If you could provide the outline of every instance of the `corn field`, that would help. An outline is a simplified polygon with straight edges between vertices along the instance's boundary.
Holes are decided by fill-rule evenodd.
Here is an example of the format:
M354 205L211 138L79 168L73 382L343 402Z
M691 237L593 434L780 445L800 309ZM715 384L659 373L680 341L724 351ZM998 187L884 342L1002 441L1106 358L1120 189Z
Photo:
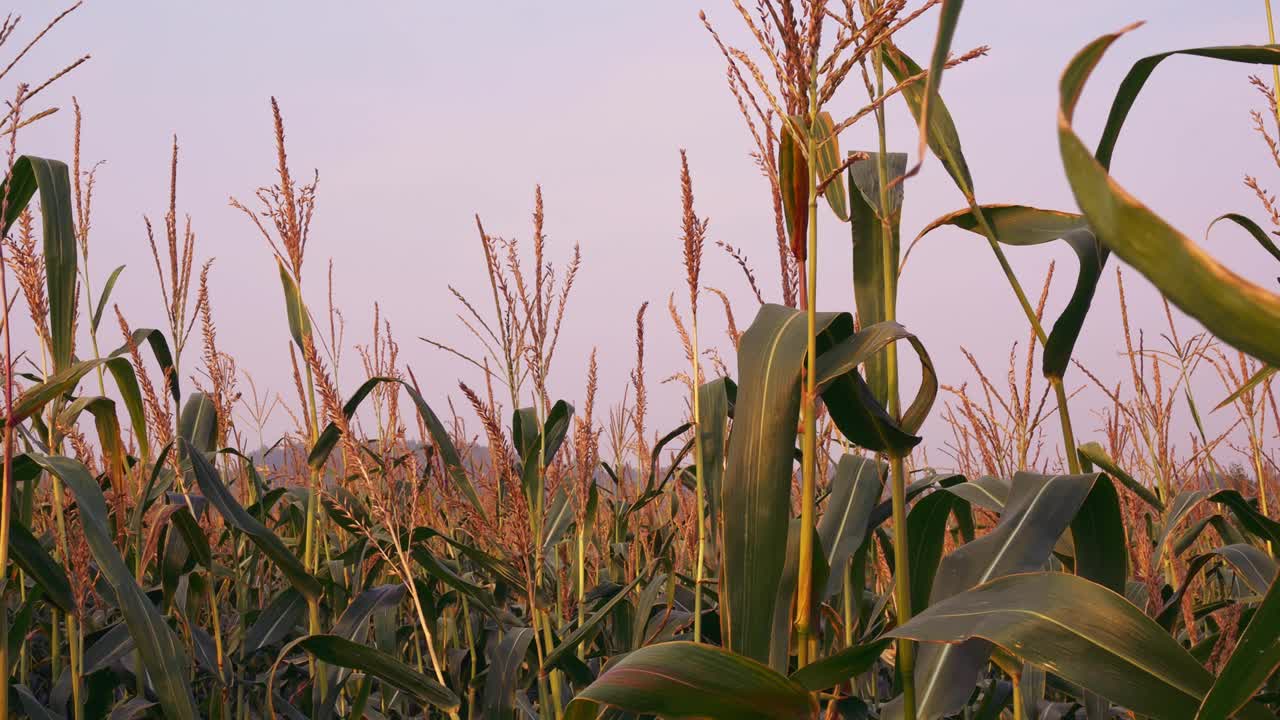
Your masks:
M81 107L66 158L23 155L23 128L65 110L45 103L88 57L74 60L38 85L16 83L0 128L8 159L0 198L3 317L3 490L0 499L0 718L413 718L556 720L707 717L713 720L1086 718L1263 719L1280 715L1280 523L1276 515L1280 294L1237 275L1129 193L1109 172L1130 113L1165 58L1242 66L1263 100L1251 117L1267 160L1280 172L1280 58L1268 1L1257 22L1274 43L1200 47L1120 60L1128 27L1089 42L1062 69L1056 125L1060 166L1077 205L1055 209L989 202L967 162L941 82L988 51L952 47L960 0L731 0L695 18L716 50L767 193L751 199L773 209L778 269L758 272L695 207L695 157L671 149L682 208L672 214L688 290L667 298L668 324L637 308L633 368L619 393L600 389L595 351L576 399L551 394L563 319L572 309L584 253L548 242L541 188L535 191L530 239L523 244L476 226L488 295L433 298L456 304L462 341L422 338L423 348L467 363L463 382L403 361L389 321L375 316L372 343L356 346L360 384L339 387L346 324L331 291L313 281L311 222L322 201L317 175L295 173L280 105L269 103L276 150L261 188L232 188L230 203L280 280L260 302L286 321L291 388L268 394L218 344L210 260L178 203L178 143L173 141L165 215L144 222L166 324L137 328L111 297L123 270L91 225L97 166L80 164ZM970 355L976 382L946 385L928 355L931 342L897 321L900 271L915 242L944 226L981 236L972 263L1005 282L1026 319L1006 372L989 373ZM1101 378L1072 355L1092 327L1117 321L1089 315L1098 287L1117 283L1129 378ZM1053 277L1018 278L1005 250L1062 242L1078 257L1064 308L1046 309ZM1263 176L1245 176L1259 204L1209 223L1254 239L1269 261L1280 261L1280 209ZM954 181L958 207L936 207L927 226L901 228L901 206L927 157ZM1124 283L1155 286L1169 322L1153 346L1130 324ZM759 303L743 308L702 277L708 243L730 254ZM11 14L0 27L1 78L78 4L33 34ZM1075 109L1086 92L1112 98L1096 144L1077 134ZM682 396L677 427L653 427L649 387L665 378ZM646 358L646 332L677 333L684 358ZM852 288L818 288L819 262L852 268ZM935 27L931 48L900 47L897 33L914 24ZM841 133L859 124L875 126L876 147L840 148ZM1089 78L1104 57L1130 68L1116 89ZM885 107L904 102L916 126L890 137ZM279 409L293 424L280 438L263 437L267 416ZM848 245L819 243L818 225L848 226ZM1192 420L1191 451L1175 449L1175 416ZM1085 386L1108 398L1100 412L1077 399ZM851 96L862 108L843 118L828 108ZM702 319L710 311L728 335L712 339ZM1202 419L1232 417L1226 432L1210 433ZM951 436L922 437L930 416ZM427 404L443 386L457 402ZM1202 397L1205 377L1222 393Z

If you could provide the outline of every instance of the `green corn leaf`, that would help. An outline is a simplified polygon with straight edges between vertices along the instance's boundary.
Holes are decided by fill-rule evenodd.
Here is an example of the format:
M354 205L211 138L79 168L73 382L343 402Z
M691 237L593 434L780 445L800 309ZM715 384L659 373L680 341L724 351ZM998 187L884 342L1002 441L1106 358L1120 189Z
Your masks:
M735 406L734 431L730 434L724 481L721 491L723 562L720 587L722 638L729 649L762 662L768 661L777 591L783 573L789 517L777 509L789 507L796 432L800 410L801 372L806 350L806 322L803 312L779 305L764 305L741 339L738 354L740 380ZM856 372L835 373L823 395L834 418L842 412L868 412L859 399L875 404L869 396L838 396L849 388L840 381L862 383ZM853 335L851 318L845 313L818 313L816 328L820 352ZM897 429L898 437L913 438Z
M791 680L811 692L817 692L831 688L869 670L879 658L890 643L886 638L855 646L827 656L800 669L790 675Z
M180 404L181 394L178 374L173 365L173 359L166 339L161 331L148 328L141 328L133 330L130 342L140 349L144 344L150 348L162 375L168 378L168 388L175 405ZM107 356L111 358L127 358L130 353L128 342Z
M1280 544L1280 524L1261 514L1253 504L1236 491L1230 490L1211 491L1207 490L1190 490L1177 494L1169 504L1164 524L1158 536L1153 562L1159 564L1162 560L1166 545L1173 532L1197 507L1206 502L1222 505L1232 512L1243 529L1261 539Z
M1195 716L1196 720L1208 720L1228 717L1238 713L1263 686L1280 664L1280 583L1273 579L1264 597L1243 631L1237 644L1200 706ZM1263 710L1255 713L1263 718Z
M889 208L881 208L879 175L877 167L878 153L869 153L869 159L853 164L848 171L851 228L854 295L860 326L867 327L887 320L886 297L897 297L900 248L900 220L905 183L895 182L887 191ZM872 392L879 402L887 405L888 389L887 361L883 356L875 355L866 361L865 377ZM885 159L888 180L893 181L906 173L907 157L905 153L889 153ZM889 237L885 237L882 217L887 217L891 231ZM891 260L890 272L885 272L885 251Z
M856 334L839 339L835 345L825 349L820 346L817 368L817 384L834 422L844 435L862 447L879 452L904 453L917 444L921 438L914 436L927 417L936 398L938 386L936 373L928 353L918 338L896 323L882 322L864 328ZM868 389L856 372L857 367L866 363L891 343L905 339L917 355L922 371L922 380L914 398L898 422L894 422L875 398L870 396Z
M188 441L196 451L204 453L213 452L217 443L217 411L212 399L204 392L194 392L189 395L179 418L179 431L181 436Z
M711 720L808 720L819 710L816 701L802 686L754 661L713 646L683 642L669 642L636 650L610 666L597 680L578 694L568 707L565 720L591 720L597 717L600 704L633 713L675 717L699 717Z
M731 397L736 397L736 385L728 378L724 377L702 384L697 393L701 424L697 430L701 438L702 450L703 479L708 507L709 539L713 547L718 542L720 523L720 501L726 458L726 443Z
M534 637L534 631L529 627L509 629L497 644L494 654L489 660L489 674L485 683L483 697L484 717L496 720L513 720L517 717L515 693L518 687L520 667L524 663Z
M1213 681L1203 666L1152 620L1118 594L1082 578L1065 573L1033 572L1002 577L936 603L907 623L887 634L892 637L904 637L931 643L965 643L980 639L1070 682L1093 691L1139 715L1171 720L1191 720ZM1268 717L1265 711L1241 716L1251 719ZM921 717L936 717L923 709Z
M909 554L909 568L913 615L927 606L943 555L945 535L948 523L957 502L957 496L944 491L930 493L915 503L907 516L907 538Z
M928 91L917 83L905 88L901 93L917 123L921 125L928 147L941 162L966 197L972 197L974 183L962 151L957 131L952 117L936 88L929 102L927 123L923 121L924 101ZM886 67L898 83L925 71L892 43L888 43L883 57Z
M76 498L85 540L101 571L110 585L166 717L195 720L197 714L191 688L186 684L185 669L191 665L181 642L151 602L135 582L132 574L115 547L105 498L85 467L77 461L65 457L33 456L34 460L51 473L59 477Z
M1214 224L1215 225L1220 221L1226 220L1234 223L1248 232L1262 248L1268 252L1273 258L1280 260L1280 249L1269 236L1258 224L1248 217L1238 213L1226 213L1214 219L1207 227L1205 231L1206 242Z
M91 318L90 326L91 332L96 333L99 327L102 315L112 291L120 275L126 267L125 265L120 265L111 272L107 280L99 297L98 302Z
M289 550L275 533L245 511L227 489L218 472L201 453L195 451L185 438L179 441L191 461L192 471L203 494L228 524L245 534L285 575L294 588L308 599L319 597L322 591L319 581L307 572L301 561Z
M1280 47L1241 46L1192 49L1154 55L1137 62L1121 84L1095 157L1076 134L1071 121L1086 81L1105 52L1122 33L1112 33L1095 40L1078 53L1065 70L1060 83L1059 141L1064 167L1077 202L1100 241L1153 282L1167 298L1224 341L1272 365L1280 364L1280 297L1252 283L1223 266L1119 186L1107 171L1122 124L1151 72L1164 59L1176 53L1238 62L1280 64Z
M1099 474L1046 476L1019 472L1012 482L1010 496L997 526L984 536L957 549L941 560L928 598L930 607L976 586L1006 575L1040 569L1100 478ZM920 647L915 674L918 706L921 716L932 717L958 712L968 698L975 682L991 651L990 643L976 640L954 645Z
M243 643L244 653L248 656L284 638L301 620L307 608L306 599L293 588L284 588L258 616L245 634Z
M362 402L379 383L399 383L410 397L432 440L451 480L455 482L475 511L484 517L485 511L477 493L462 465L462 460L447 430L414 386L400 379L387 377L376 377L365 380L343 407L343 412L348 418L352 417ZM340 431L336 425L329 423L320 434L308 456L308 465L317 470L322 469L340 437Z
M15 520L10 523L9 549L11 560L29 576L45 594L48 600L61 611L73 614L77 612L71 591L70 582L61 563L54 560L40 543L22 523Z
M951 225L985 237L976 212L980 211L1001 244L1024 247L1062 240L1073 250L1079 262L1079 271L1071 297L1049 333L1043 356L1043 371L1046 377L1063 378L1097 288L1105 260L1105 250L1097 241L1082 215L1018 205L983 205L978 210L966 209L951 213L933 221L918 234L917 240L940 226Z
M1238 389L1217 405L1214 409L1215 411L1233 403L1259 385L1275 374L1276 370L1275 366L1264 366L1250 378Z
M785 673L790 664L792 632L795 613L793 601L797 596L799 561L799 548L802 532L799 518L793 518L789 521L785 564L781 580L776 591L777 595L772 622L772 640L770 644L769 666L776 671ZM816 628L820 620L819 614L822 603L821 594L831 574L826 562L826 556L816 529L811 527L807 530L813 535L814 549L810 571L813 580L810 601L811 614L809 621Z
M1119 495L1113 483L1104 474L1095 481L1084 502L1072 520L1070 529L1075 573L1120 594L1124 592L1128 575L1128 553L1125 549L1128 545Z
M886 464L868 457L846 454L838 461L831 483L831 492L822 516L817 525L817 531L826 554L827 565L831 570L824 592L824 600L831 597L841 589L842 574L852 556L865 540L872 512L880 497L888 468Z
M1101 468L1131 491L1154 509L1163 512L1165 506L1159 497L1146 486L1135 479L1117 465L1113 459L1109 457L1101 445L1095 442L1090 442L1079 447L1078 452L1081 457Z
M411 695L423 702L447 710L455 710L461 705L458 697L446 687L384 652L335 635L310 635L294 642L322 662L374 675L387 684Z
M64 162L29 156L20 156L16 161L0 192L5 199L5 216L3 220L3 233L7 235L12 224L26 207L38 189L40 196L44 263L53 367L55 374L72 366L77 293L77 271L78 251L72 209L72 195L68 167Z
M552 547L563 539L565 533L573 523L574 519L573 506L564 488L560 487L556 492L546 510L542 545L544 553L548 552Z
M83 675L88 676L107 668L113 662L135 647L126 622L117 622L103 633L86 649L83 661Z
M640 582L651 574L651 567L638 574L636 578L613 594L609 599L598 608L579 626L549 652L544 659L543 666L548 669L554 667L563 659L569 657L586 638L592 632L610 615L617 606L627 598Z

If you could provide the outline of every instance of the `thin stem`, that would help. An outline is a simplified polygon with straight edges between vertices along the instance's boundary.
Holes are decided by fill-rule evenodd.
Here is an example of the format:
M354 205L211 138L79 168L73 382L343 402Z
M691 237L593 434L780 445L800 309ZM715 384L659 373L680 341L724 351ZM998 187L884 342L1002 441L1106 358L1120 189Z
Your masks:
M905 462L900 453L890 453L891 489L895 565L894 580L894 596L899 625L906 623L912 615L907 525ZM887 154L887 136L884 110L882 105L875 112L878 140L877 166L882 243L882 266L885 321L896 322L896 293L898 264L893 239L892 217L889 208ZM915 648L912 642L904 638L897 642L897 663L903 691L903 717L907 720L916 720L916 703L914 679ZM900 402L898 382L898 359L895 344L891 343L886 347L887 410L893 419L900 418ZM873 59L878 93L883 94L883 47L877 49Z
M692 399L695 463L695 496L697 531L697 548L695 574L693 631L694 643L702 641L702 586L704 581L706 533L702 430L700 412L699 391L700 385L697 311L695 306L692 311L692 384L693 388Z
M801 400L803 416L801 509L795 625L799 667L808 664L812 589L813 533L815 518L815 492L817 461L816 442L817 434L816 411L816 354L817 217L816 164L811 160L808 166L808 230L806 265L807 276L806 295L807 346L804 373L804 387ZM816 81L811 83L809 97L809 129L817 125ZM814 158L817 149L811 129L806 139L807 157Z
M1062 378L1052 378L1051 383L1056 394L1058 409L1066 456L1069 471L1073 474L1079 474L1082 470L1079 455L1077 451L1070 417L1067 404L1068 400Z
M1276 112L1277 118L1277 122L1280 123L1280 68L1272 64L1273 80L1273 91L1277 104ZM1271 4L1271 0L1265 0L1266 13L1269 44L1276 45L1276 38L1275 34Z
M1 242L0 244L0 304L3 308L4 376L5 417L3 432L3 475L0 481L0 573L5 573L0 578L7 586L9 565L9 540L14 488L12 469L13 445L13 424L9 420L13 406L13 370L11 346L9 303L3 300L8 298L6 278L8 273ZM0 587L0 640L0 676L0 717L9 717L8 703L9 689L9 655L7 638L9 633L7 587Z

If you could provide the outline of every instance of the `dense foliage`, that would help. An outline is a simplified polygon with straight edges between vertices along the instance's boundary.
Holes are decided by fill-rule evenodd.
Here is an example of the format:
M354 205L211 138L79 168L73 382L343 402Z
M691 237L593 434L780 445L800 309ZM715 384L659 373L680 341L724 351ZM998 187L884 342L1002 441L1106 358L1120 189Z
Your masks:
M679 156L687 303L668 303L686 352L687 422L659 434L646 427L645 307L636 314L637 356L626 400L600 419L594 354L579 407L551 397L547 383L580 261L576 250L561 272L546 257L541 192L533 214L532 265L516 243L479 231L493 298L475 304L457 293L476 351L427 341L474 364L484 386L459 388L481 430L470 432L458 412L431 408L384 321L361 352L363 384L340 389L341 315L302 279L317 188L292 176L280 111L272 101L278 177L238 207L275 256L290 335L297 429L265 449L255 434L273 402L242 394L235 360L218 349L205 266L195 274L196 240L171 191L162 227L147 222L169 327L135 330L109 300L119 268L96 291L88 259L93 172L81 172L77 145L72 164L16 154L24 106L35 93L22 85L4 127L13 144L3 191L0 296L22 295L4 307L5 394L0 603L0 716L99 718L412 717L559 719L651 717L737 719L1019 717L1270 718L1280 709L1279 525L1268 509L1267 407L1280 425L1270 369L1280 363L1280 296L1232 274L1119 186L1108 170L1129 111L1167 53L1136 61L1116 92L1101 140L1090 150L1072 124L1092 70L1123 32L1105 35L1078 52L1062 74L1058 123L1062 165L1079 207L1072 212L981 202L940 86L945 70L984 53L950 54L961 1L764 2L751 10L734 1L759 53L729 47L704 16L753 139L777 218L780 297L767 303L756 276L732 248L760 302L750 326L738 333L728 299L700 279L708 222L697 214L688 158ZM901 201L926 151L939 159L967 204L919 231L950 225L984 236L1027 320L1032 345L1006 396L984 376L980 392L941 386L922 339L897 322ZM1170 320L1170 353L1130 347L1135 400L1114 399L1106 438L1076 438L1067 381L1092 300L1113 252L1209 331L1182 341ZM1004 247L1065 241L1080 259L1070 300L1048 327L1004 256ZM1186 378L1203 363L1218 369L1239 417L1252 467L1221 468ZM819 221L850 225L855 308L819 308L817 262L849 262L843 248L818 247ZM920 429L941 395L956 433L952 471L919 461ZM902 98L919 124L917 161L887 151L884 103ZM699 343L699 304L711 293L723 301L736 364ZM1280 65L1280 45L1177 50L1206 61ZM939 26L926 70L894 42L896 31L929 17ZM1189 459L1171 456L1168 417L1184 401L1203 441ZM839 122L825 109L851 76L868 92L864 109ZM863 119L878 125L879 148L841 154L838 134ZM922 374L910 402L902 403L899 350L913 354ZM1060 457L1040 458L1041 426L1055 413L1062 433ZM39 347L13 348L9 329L25 305ZM1279 257L1268 233L1242 213L1223 215ZM1249 178L1278 228L1272 198ZM1275 115L1274 90L1258 80Z

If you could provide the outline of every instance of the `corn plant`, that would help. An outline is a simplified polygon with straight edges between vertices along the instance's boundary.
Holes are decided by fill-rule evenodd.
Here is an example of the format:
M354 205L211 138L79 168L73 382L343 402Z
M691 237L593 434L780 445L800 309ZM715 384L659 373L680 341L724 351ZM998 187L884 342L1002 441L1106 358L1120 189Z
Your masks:
M534 193L531 242L495 235L476 217L488 296L478 303L451 287L469 343L425 342L468 363L459 407L426 402L445 379L404 362L392 323L375 304L371 342L356 346L360 367L344 364L346 316L315 283L312 232L321 186L295 175L280 106L272 99L272 180L232 203L278 273L292 388L271 400L219 345L209 262L178 202L179 143L173 139L165 217L144 225L162 289L163 327L134 327L110 298L122 267L99 284L89 263L94 170L81 171L79 106L71 164L17 154L28 89L22 86L4 128L12 148L0 197L5 416L0 531L0 716L96 718L697 718L765 720L824 718L1268 718L1279 709L1280 524L1269 515L1279 472L1268 444L1280 427L1271 369L1280 365L1280 299L1229 271L1123 189L1108 171L1129 112L1160 62L1173 55L1280 67L1280 46L1240 45L1173 51L1137 60L1116 91L1100 142L1091 151L1074 130L1075 109L1094 67L1128 29L1100 37L1072 58L1061 78L1058 129L1064 174L1079 207L1063 211L980 201L941 82L950 69L986 54L982 47L952 56L961 1L731 2L754 49L736 48L704 14L767 185L779 255L777 302L769 302L752 268L695 207L692 155L679 153L680 209L671 208L689 296L667 304L685 355L671 376L683 390L684 421L657 433L651 426L646 301L636 313L636 356L619 403L603 408L595 350L577 396L560 398L559 336L585 256L578 245L557 265L540 187ZM1004 390L973 360L980 391L943 384L922 339L900 322L902 205L927 152L939 159L964 203L916 231L916 240L946 225L983 236L1028 320ZM1131 388L1103 380L1072 358L1111 253L1163 293L1169 350L1133 342L1118 269ZM1004 250L1064 241L1080 260L1069 302L1044 331L1052 269L1037 304L1028 297ZM727 249L760 303L742 333L727 294L705 284L706 241ZM1207 433L1191 377L1215 373L1239 419L1248 467L1226 460L1239 435ZM1102 433L1080 438L1068 405L1077 373L1107 393ZM944 391L954 469L926 462L921 428ZM917 65L895 36L904 26L936 20L927 66ZM853 264L853 292L817 292L821 261ZM916 123L893 153L885 105L902 98ZM876 125L876 148L841 154L839 135L862 120ZM1182 405L1197 425L1190 454L1178 454L1168 428ZM1266 230L1242 212L1224 218L1280 258ZM849 225L850 247L819 247L819 222ZM1062 458L1039 453L1046 418L1058 416ZM898 352L905 342L922 371L909 400ZM721 358L709 293L721 301L732 367ZM37 348L18 350L10 330L26 307ZM827 110L857 86L863 106L842 120ZM283 408L294 427L267 446L263 428ZM1180 335L1170 304L1202 323L1206 331ZM1249 176L1271 222L1280 227L1271 196ZM1276 89L1255 78L1274 116ZM1275 156L1275 142L1260 114L1254 120ZM100 323L110 303L120 337Z

